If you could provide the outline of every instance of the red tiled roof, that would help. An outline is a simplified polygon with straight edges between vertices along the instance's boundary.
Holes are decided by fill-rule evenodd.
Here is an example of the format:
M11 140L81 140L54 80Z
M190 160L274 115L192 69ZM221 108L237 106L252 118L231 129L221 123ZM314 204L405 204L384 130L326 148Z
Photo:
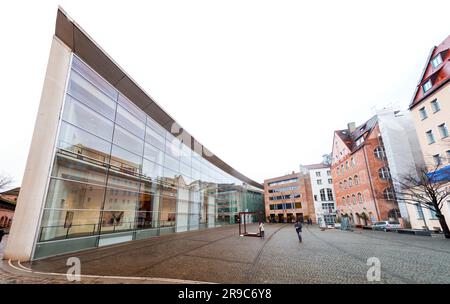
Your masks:
M441 87L450 80L450 50L449 52L450 44L450 34L442 43L437 46L433 47L428 58L422 75L416 87L413 98L410 104L409 108L411 109L419 103L424 99L429 96ZM439 54L441 54L442 59L442 63L438 67L434 68L431 63L432 59ZM431 89L424 93L422 86L427 80L432 79L432 85Z
M378 119L376 115L372 116L369 120L357 127L355 129L353 132L349 132L349 129L337 130L335 132L347 146L348 148L351 152L352 153L357 150L364 145L356 146L356 140L362 136L364 134L371 131L376 125L378 121Z

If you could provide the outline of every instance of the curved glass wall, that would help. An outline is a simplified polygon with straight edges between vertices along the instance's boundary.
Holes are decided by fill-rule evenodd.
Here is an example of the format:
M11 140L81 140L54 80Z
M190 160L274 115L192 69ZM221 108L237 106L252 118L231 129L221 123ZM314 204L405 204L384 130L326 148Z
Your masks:
M71 71L56 146L55 156L37 242L35 258L168 233L200 229L237 222L237 213L241 211L264 211L263 191L246 184L210 163L198 153L193 151L172 134L168 132L75 56L73 56Z

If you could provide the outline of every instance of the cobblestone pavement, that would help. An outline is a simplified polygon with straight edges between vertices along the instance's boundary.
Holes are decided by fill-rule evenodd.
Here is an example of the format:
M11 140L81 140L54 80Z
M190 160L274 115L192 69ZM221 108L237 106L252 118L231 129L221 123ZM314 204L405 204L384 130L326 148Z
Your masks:
M105 276L135 277L135 280L124 278L107 279L101 277L82 279L82 283L126 283L131 282L158 283L158 281L139 281L136 277L145 277L189 280L220 283L367 283L366 274L369 268L366 261L370 257L377 257L381 263L381 283L450 283L450 241L440 236L429 237L406 235L389 232L378 232L365 230L343 231L333 229L322 231L315 226L303 226L303 243L299 243L292 224L266 224L266 238L246 237L238 237L237 226L231 226L199 231L174 234L124 244L120 244L37 261L32 264L23 264L35 271L65 273L68 268L65 264L68 257L75 256L80 257L82 274ZM0 267L0 282L22 282L43 283L51 282L64 283L64 278L31 273L25 273L5 267L7 261L3 261L3 267Z

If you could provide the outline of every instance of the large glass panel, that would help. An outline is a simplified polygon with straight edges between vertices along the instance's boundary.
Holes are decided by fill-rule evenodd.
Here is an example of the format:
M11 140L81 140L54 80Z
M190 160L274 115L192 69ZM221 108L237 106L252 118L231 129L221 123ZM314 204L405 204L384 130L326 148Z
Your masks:
M162 165L163 164L164 154L162 151L151 145L147 143L146 142L144 149L144 156L145 158L154 162Z
M117 125L116 124L114 134L114 138L113 142L117 145L123 148L140 156L143 154L143 140L140 139L129 132L127 131L123 128Z
M141 167L142 158L115 145L113 145L111 156L111 161L110 161L112 169L118 171L128 174L135 175L139 175L141 171L142 165Z
M92 235L97 234L98 232L98 226L100 211L98 210L62 210L46 209L44 211L39 234L39 241L62 239Z
M118 103L123 107L129 112L131 113L140 120L145 123L146 121L146 114L138 107L133 103L126 98L126 97L121 94L119 94Z
M188 177L191 177L191 167L182 162L180 164L180 173Z
M179 160L176 159L172 157L167 154L165 154L164 164L164 168L165 167L175 172L179 172L179 162L180 164Z
M106 181L106 176L107 168L90 162L81 161L77 158L58 151L55 160L52 171L52 176L55 177L88 183L103 185L105 185Z
M129 176L129 175L114 171L111 171L108 177L108 179L107 186L110 187L123 189L135 191L139 191L140 185L140 179L132 177Z
M101 164L108 163L111 149L111 144L104 140L65 122L61 123L59 138L57 144L60 149L71 152L69 155L78 157L78 159Z
M143 175L148 178L154 180L155 180L162 177L163 175L163 167L157 164L152 162L145 159L143 161Z
M70 209L101 209L105 193L105 188L101 186L71 181L51 179L48 192L45 208Z
M184 163L190 166L191 164L191 158L192 158L191 154L192 152L190 148L183 144L181 146L181 156L180 160Z
M135 225L136 211L134 210L110 210L102 212L101 229L101 234L104 234L117 232L133 230L135 229Z
M113 122L105 118L86 106L77 101L69 96L67 96L65 103L63 115L63 119L68 122L103 138L111 142L113 127Z
M82 76L73 70L71 73L69 85L68 89L68 93L79 101L86 105L92 109L105 116L112 120L114 120L116 106L116 102L110 98L88 81Z
M148 115L146 121L147 127L153 129L156 133L160 135L164 138L167 131L163 128L151 118Z
M114 210L118 211L123 210L136 210L138 203L139 193L134 191L121 189L107 188L105 198L104 210Z
M145 134L145 126L144 122L141 121L131 114L121 106L118 106L117 110L116 123L118 124L135 135L143 139Z
M165 151L166 155L169 155L173 157L174 158L179 159L181 154L181 143L178 139L173 136L169 134L168 135L166 138L166 144Z
M173 226L175 225L176 209L176 198L170 197L161 197L160 216L160 226L162 227Z
M79 59L75 56L73 58L72 64L72 68L80 73L97 87L99 88L106 94L114 100L117 100L117 97L118 93L116 89L102 78L85 64Z
M165 149L165 141L164 137L156 132L152 129L147 127L146 129L146 133L145 142L150 144L156 147L162 151L166 150Z

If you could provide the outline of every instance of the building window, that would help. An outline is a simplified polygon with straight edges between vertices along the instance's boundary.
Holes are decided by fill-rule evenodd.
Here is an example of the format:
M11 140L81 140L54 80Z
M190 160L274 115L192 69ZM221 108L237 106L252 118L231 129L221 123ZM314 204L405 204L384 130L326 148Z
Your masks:
M321 176L321 172L319 171L316 172L316 177L320 177Z
M322 185L322 180L321 179L317 179L317 185Z
M441 123L438 127L441 137L441 138L445 138L449 136L448 128L446 124L444 122L442 125Z
M327 188L327 193L328 201L332 201L334 200L332 190L331 188Z
M385 152L383 147L378 147L374 149L374 154L376 158L381 159L385 158Z
M354 205L357 203L356 198L356 197L353 193L352 198L352 200Z
M429 144L433 144L435 141L434 136L432 130L430 130L426 132L426 136L428 143Z
M295 203L295 208L297 209L301 209L302 208L302 204L300 202L296 202L298 203Z
M440 105L437 99L434 100L430 102L431 106L431 107L433 111L433 113L435 113L439 111L440 111Z
M426 83L422 85L423 91L425 93L430 90L432 86L432 82L430 78Z
M442 164L442 160L441 159L440 154L435 154L437 155L433 155L433 159L436 166L440 166Z
M358 175L355 175L354 178L354 184L357 185L359 184L359 179Z
M345 197L342 197L342 204L345 205L346 204L346 200Z
M428 117L427 114L425 107L423 107L419 109L419 115L421 120L423 120L427 118Z
M416 204L417 218L419 219L423 219L424 217L423 210L420 204Z
M346 169L350 168L349 167L349 163L350 162L346 161L345 166Z
M317 201L317 195L314 195L314 201Z
M430 210L430 219L434 220L438 219L436 211L432 208L428 209Z
M358 201L359 203L363 203L363 197L361 193L358 193Z
M344 189L347 189L348 185L347 187L347 180L344 180Z
M434 57L431 61L431 63L433 67L434 68L438 67L442 62L442 58L440 53Z
M364 137L362 136L356 140L356 146L360 146L364 141Z
M327 170L327 175L330 176L331 176L331 170Z
M350 177L348 181L348 186L351 187L352 187L353 183L353 181L351 177Z
M326 189L320 189L320 193L321 201L326 201L325 190Z
M392 189L390 188L386 188L383 192L384 199L387 200L394 200L394 193Z
M332 184L332 179L330 177L328 180L328 184Z
M346 198L347 204L351 205L349 204L351 204L350 196L348 194Z
M340 191L341 190L343 189L343 185L341 181L339 184Z
M351 165L353 168L356 164L355 160L352 156L351 161Z
M391 175L389 171L389 168L385 167L378 169L378 175L379 175L381 179L387 179L391 177Z

